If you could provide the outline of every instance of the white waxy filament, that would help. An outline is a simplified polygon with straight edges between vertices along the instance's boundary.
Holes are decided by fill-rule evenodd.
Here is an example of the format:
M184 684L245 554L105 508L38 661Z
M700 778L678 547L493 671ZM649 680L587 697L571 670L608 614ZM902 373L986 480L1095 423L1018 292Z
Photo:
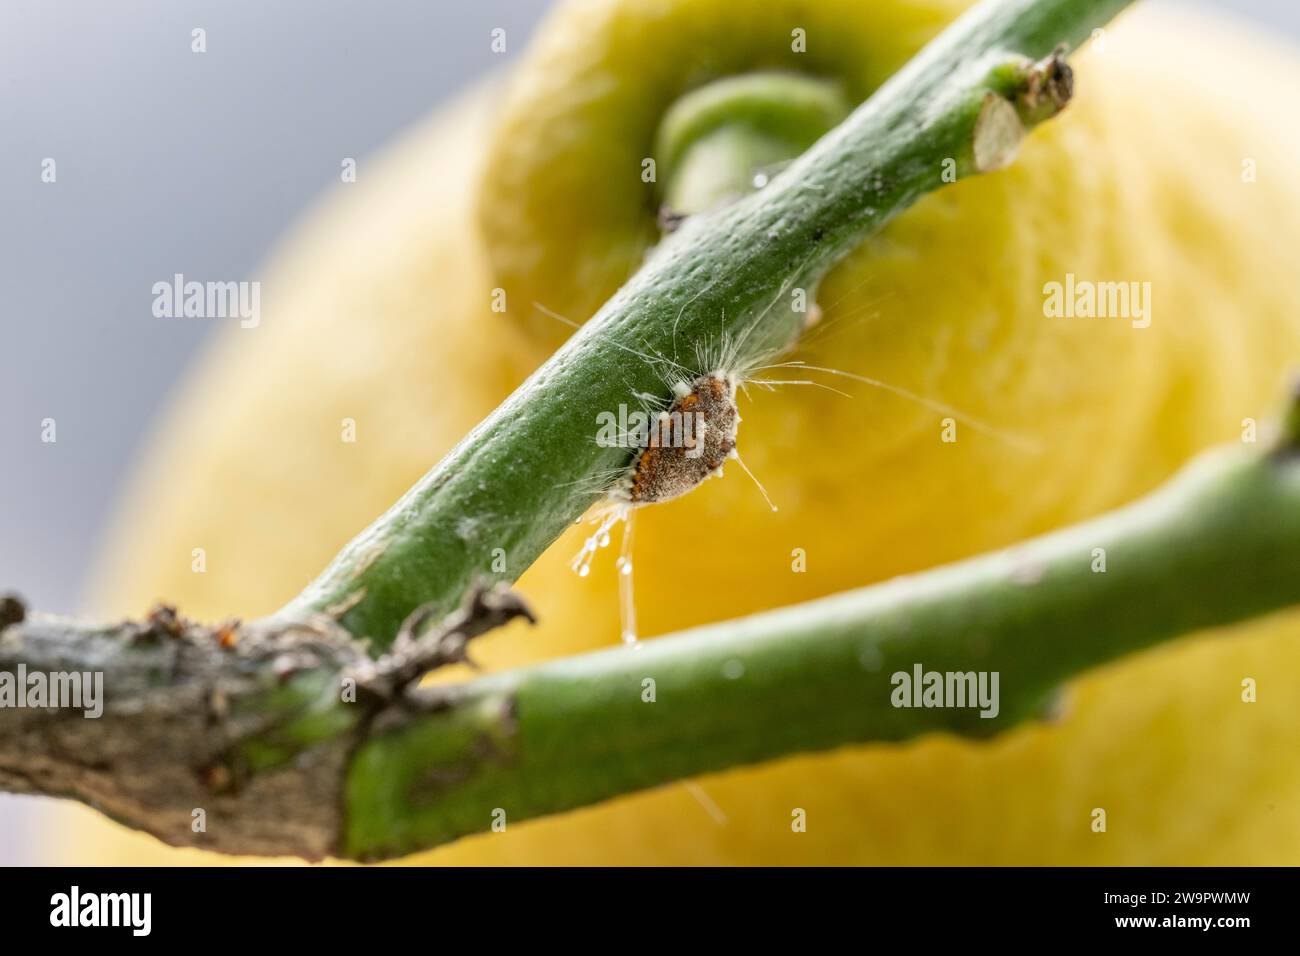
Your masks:
M632 544L633 540L633 520L634 512L629 509L626 515L626 521L622 537L621 554L618 560L620 617L621 636L624 644L633 645L637 643L637 633L633 576Z

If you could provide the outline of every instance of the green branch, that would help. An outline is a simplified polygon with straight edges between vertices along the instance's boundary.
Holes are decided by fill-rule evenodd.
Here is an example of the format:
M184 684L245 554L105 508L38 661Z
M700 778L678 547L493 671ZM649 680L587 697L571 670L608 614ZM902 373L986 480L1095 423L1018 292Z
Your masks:
M868 741L898 741L937 731L982 738L1049 714L1060 685L1087 670L1182 635L1229 624L1300 603L1300 434L1266 450L1221 449L1205 454L1148 498L1099 519L989 555L837 596L664 637L635 648L616 648L483 678L461 687L449 707L408 717L404 725L365 743L356 754L348 779L345 854L362 859L402 855L489 828L497 811L516 821L570 809L673 780L785 755ZM994 692L980 706L898 707L902 673L911 679L918 671L972 675L971 698L983 673L983 689Z
M838 126L761 190L707 215L693 216L658 249L653 259L544 365L389 510L345 548L325 572L280 613L283 621L328 613L350 632L385 647L411 610L426 603L445 614L457 606L476 581L490 574L497 548L506 553L507 579L512 581L601 496L595 477L628 466L629 452L593 443L599 413L636 404L638 394L663 394L663 372L682 365L696 373L697 349L709 350L723 338L745 345L733 360L742 366L792 346L802 332L804 315L790 308L793 288L813 289L826 270L917 199L948 181L1005 165L1026 128L1061 109L1069 95L1068 69L1053 51L1076 45L1126 5L1129 0L988 0L963 16Z
M741 367L792 346L805 320L785 299L794 288L812 289L827 269L917 199L952 179L1001 167L1010 161L1026 129L1060 111L1073 91L1059 46L1076 44L1126 4L1126 0L990 0L972 9L842 123L762 188L718 209L690 216L634 278L548 362L277 615L242 626L204 627L161 609L144 622L98 627L27 613L17 600L0 600L0 681L25 669L103 674L106 697L102 720L46 709L0 708L0 788L76 797L170 842L234 852L379 857L408 852L488 827L498 807L518 821L688 775L853 741L894 740L935 730L986 735L1038 712L1054 687L1081 670L1182 633L1259 614L1300 600L1294 568L1300 543L1299 411L1290 411L1283 451L1202 461L1160 495L1099 522L997 555L852 594L646 644L437 688L414 687L428 669L462 658L471 637L527 609L495 590L481 591L497 549L505 549L511 581L603 493L593 479L629 465L629 452L591 441L599 413L664 389L664 367L686 367L724 335L745 347L733 358ZM835 108L824 87L802 98L787 79L782 91L748 100L760 117L718 126L700 112L679 128L670 189L719 130L746 128L777 143L780 130L817 128ZM1002 692L996 718L955 710L894 708L887 677L919 664L927 670L998 671ZM707 152L726 174L749 172L755 140L747 134ZM706 209L719 197L712 186L692 192ZM1094 573L1095 548L1105 549L1108 570ZM190 826L199 809L212 816L203 831Z
M1174 638L1300 604L1300 431L1283 430L1275 445L1207 452L1151 496L1099 519L975 559L836 596L658 639L449 685L416 687L429 668L462 658L471 638L528 610L507 594L475 592L467 606L428 634L415 615L391 654L373 662L359 644L326 620L284 630L205 628L160 611L144 623L96 629L49 617L26 619L19 603L1 600L0 670L102 670L111 694L100 721L65 711L0 709L0 785L14 791L75 796L169 842L243 853L386 859L488 829L501 816L514 823L702 773L851 743L900 741L936 731L982 738L1049 715L1061 684L1093 668ZM967 698L925 707L917 673L959 674ZM213 825L200 834L190 828L194 807L212 813ZM1297 421L1298 397L1283 420Z

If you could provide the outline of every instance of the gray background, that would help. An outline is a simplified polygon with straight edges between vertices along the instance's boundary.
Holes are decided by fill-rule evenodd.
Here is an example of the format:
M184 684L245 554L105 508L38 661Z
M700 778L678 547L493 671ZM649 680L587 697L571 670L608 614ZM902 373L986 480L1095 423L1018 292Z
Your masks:
M176 272L205 278L247 276L311 198L338 181L340 159L366 156L445 97L519 53L548 0L4 0L0 7L0 588L16 590L42 610L76 611L86 570L132 455L205 335L221 323L152 321L147 289ZM0 796L0 865L38 862L24 840L42 801ZM1281 33L1300 37L1298 0L1220 0L1212 5L1239 10ZM508 50L503 57L489 51L489 33L496 26L507 30ZM207 53L190 53L190 30L207 29ZM40 422L57 419L58 443L40 442ZM57 160L57 184L41 183L41 161Z

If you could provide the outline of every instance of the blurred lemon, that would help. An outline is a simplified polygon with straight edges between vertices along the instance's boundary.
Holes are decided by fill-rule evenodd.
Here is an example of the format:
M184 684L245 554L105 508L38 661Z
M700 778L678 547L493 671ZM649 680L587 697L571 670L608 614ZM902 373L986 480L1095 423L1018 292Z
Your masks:
M1077 57L1079 95L1066 114L1034 133L1011 170L955 185L925 199L837 268L818 291L824 316L798 357L873 378L959 410L955 442L941 441L945 414L891 392L852 385L852 399L810 387L755 393L743 408L743 454L782 509L774 515L741 473L637 517L638 612L647 635L798 601L995 548L1118 505L1153 487L1202 446L1241 440L1245 420L1268 416L1288 364L1300 357L1293 260L1300 241L1299 131L1289 119L1300 70L1292 54L1219 21L1158 7L1126 14ZM756 6L715 0L574 0L557 8L505 90L484 89L406 137L306 222L263 281L263 321L257 330L230 330L193 375L140 473L102 565L101 610L134 614L159 597L198 617L263 614L283 603L537 365L568 331L542 310L583 320L633 271L654 239L655 192L639 176L659 119L680 93L718 77L780 67L838 79L862 99L965 5L928 0L787 0ZM1076 682L1063 719L979 744L943 738L798 756L471 838L416 858L427 863L1244 864L1300 862L1300 622L1293 614L1152 652ZM581 581L567 570L578 532L561 539L520 582L544 623L484 638L478 657L494 669L617 642L617 606L610 560ZM70 858L119 863L217 859L134 835L83 810L65 810L56 831ZM1150 322L1045 316L1045 285L1065 281L1150 283ZM1243 679L1257 681L1258 702L1241 701ZM806 811L806 833L791 829L795 809ZM492 311L504 289L510 311Z

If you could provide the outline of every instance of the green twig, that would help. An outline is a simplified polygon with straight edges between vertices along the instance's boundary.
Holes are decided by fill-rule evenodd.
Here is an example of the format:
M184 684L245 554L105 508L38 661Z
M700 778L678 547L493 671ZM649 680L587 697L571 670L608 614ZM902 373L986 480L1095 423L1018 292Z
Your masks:
M655 640L449 685L416 687L426 669L464 657L465 643L486 629L528 612L508 594L477 591L463 610L427 634L416 618L393 653L376 661L327 619L287 630L203 628L161 611L145 623L96 629L49 617L25 618L17 601L0 601L10 625L0 633L0 677L19 670L104 672L109 695L99 721L66 710L0 709L0 787L77 797L167 841L234 852L379 859L415 852L506 821L518 822L706 772L850 743L898 741L937 731L982 738L1049 714L1061 684L1092 668L1179 636L1237 622L1300 603L1300 435L1284 430L1274 446L1209 451L1154 494L1108 516L989 555L841 595ZM943 674L944 693L933 701L924 692L926 674ZM196 808L209 816L205 831L191 828Z
M349 632L386 646L410 611L424 604L448 613L505 552L507 580L514 580L602 494L594 479L629 464L629 451L593 442L599 413L637 404L637 394L664 392L663 373L684 367L699 375L696 355L723 339L744 345L732 360L742 366L791 346L802 332L804 315L790 307L792 289L812 290L827 269L914 201L953 179L1000 167L1009 160L1026 128L1061 109L1069 95L1068 69L1053 51L1077 44L1127 4L1128 0L990 0L971 9L842 123L764 188L716 212L691 218L605 307L393 507L352 542L317 580L283 610L282 621L329 613Z
M1275 450L1222 449L1205 454L1150 497L1099 519L976 559L837 596L666 637L634 648L618 648L486 677L461 687L453 706L409 718L404 725L361 746L348 777L346 854L364 859L404 854L486 829L502 810L511 821L557 812L681 778L789 754L866 741L897 741L939 731L982 738L1049 714L1060 685L1087 670L1187 633L1234 623L1300 602L1300 439L1292 434ZM920 671L962 675L966 706L898 707L905 674L910 703L921 699ZM993 693L977 703L976 687Z

